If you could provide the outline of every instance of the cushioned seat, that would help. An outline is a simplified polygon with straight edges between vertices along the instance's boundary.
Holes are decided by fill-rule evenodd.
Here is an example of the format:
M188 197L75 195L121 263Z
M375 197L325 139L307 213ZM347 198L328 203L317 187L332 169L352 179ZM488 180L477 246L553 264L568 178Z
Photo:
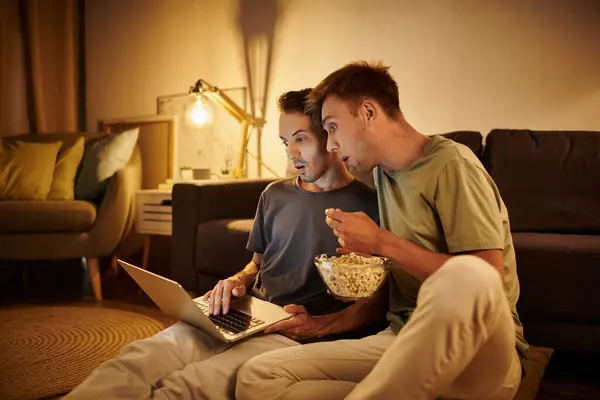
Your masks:
M484 157L484 165L497 185L510 214L512 232L566 233L600 235L600 186L597 178L600 174L600 141L598 132L570 132L499 130L494 130L487 136Z
M525 233L519 232L513 234L517 260L517 265L521 286L521 294L519 302L519 310L522 316L534 315L538 318L546 318L577 322L595 322L600 320L600 298L597 294L600 283L600 236L588 235L537 233Z
M247 251L238 251L241 249L245 249L248 241L249 234L253 225L253 219L218 219L199 224L197 230L195 251L197 273L208 275L201 286L214 286L213 280L211 280L215 270L219 271L227 276L231 276L243 269L247 263L251 260L252 254ZM220 278L215 277L214 282L218 281ZM202 275L197 279L203 279Z
M514 400L534 400L538 392L540 382L542 379L546 368L554 351L551 348L539 347L531 345L524 363L526 374L520 385Z
M2 201L0 204L0 232L5 233L37 233L60 232L82 232L91 229L96 219L96 207L92 203L84 201Z

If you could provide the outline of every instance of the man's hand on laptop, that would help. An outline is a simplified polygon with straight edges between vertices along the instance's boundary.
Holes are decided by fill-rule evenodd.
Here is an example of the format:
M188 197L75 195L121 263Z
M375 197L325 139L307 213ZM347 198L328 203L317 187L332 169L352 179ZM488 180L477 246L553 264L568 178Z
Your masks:
M291 318L273 325L265 329L264 333L272 333L277 332L294 340L300 340L320 337L323 336L322 331L323 326L312 316L307 311L304 306L296 305L286 305L284 308L285 312L297 314Z
M223 314L227 314L229 310L229 306L231 301L231 296L241 297L246 294L246 286L242 281L236 278L230 278L225 280L221 280L215 285L214 289L208 292L203 297L208 300L209 314L218 315L222 311Z

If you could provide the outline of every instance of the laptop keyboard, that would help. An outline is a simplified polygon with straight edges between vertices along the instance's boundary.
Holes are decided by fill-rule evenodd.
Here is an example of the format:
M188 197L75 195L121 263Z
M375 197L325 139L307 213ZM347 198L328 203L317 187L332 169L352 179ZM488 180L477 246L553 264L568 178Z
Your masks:
M265 322L241 312L235 309L230 308L227 314L211 315L208 314L208 301L203 299L196 299L195 302L209 318L218 329L225 333L233 335L247 330L264 323Z

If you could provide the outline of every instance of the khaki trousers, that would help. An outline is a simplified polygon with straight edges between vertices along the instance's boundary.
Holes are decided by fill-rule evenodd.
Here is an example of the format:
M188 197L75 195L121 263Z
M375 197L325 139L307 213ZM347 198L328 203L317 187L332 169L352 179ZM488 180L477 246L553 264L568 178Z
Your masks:
M358 340L342 340L285 348L260 355L250 360L238 372L235 397L240 400L267 399L432 399L438 398L511 400L516 394L521 378L521 368L515 345L516 340L513 320L499 274L485 260L472 256L458 256L452 258L423 283L418 297L417 306L409 321L399 334L395 335L388 329L376 335Z
M233 399L237 371L245 362L254 356L276 349L298 345L298 343L283 336L275 334L267 335L257 335L231 346L219 341L191 326L180 322L149 338L133 342L124 348L118 356L102 364L64 399Z

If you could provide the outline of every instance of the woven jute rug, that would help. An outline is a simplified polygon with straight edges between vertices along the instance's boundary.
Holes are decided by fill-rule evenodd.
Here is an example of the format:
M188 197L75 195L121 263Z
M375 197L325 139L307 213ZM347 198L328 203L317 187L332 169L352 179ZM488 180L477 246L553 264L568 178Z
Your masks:
M36 399L66 394L85 379L100 363L115 356L125 345L135 340L151 336L163 329L164 324L154 319L134 312L107 308L84 306L21 306L0 309L0 399Z

